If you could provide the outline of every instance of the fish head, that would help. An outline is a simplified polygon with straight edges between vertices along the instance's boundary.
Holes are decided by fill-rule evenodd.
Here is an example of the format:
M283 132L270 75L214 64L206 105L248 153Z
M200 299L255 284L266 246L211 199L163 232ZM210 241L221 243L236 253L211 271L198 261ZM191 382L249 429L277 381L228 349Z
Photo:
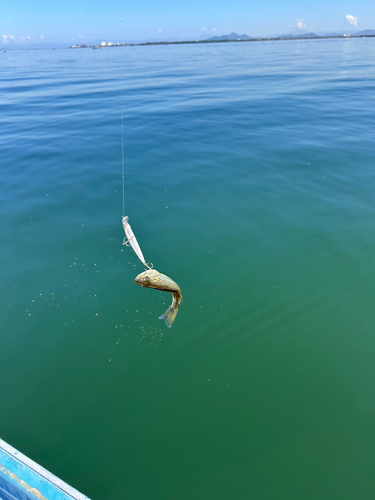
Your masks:
M154 287L159 280L160 276L159 272L153 269L152 270L148 270L141 273L134 279L135 283L141 286L146 287Z
M128 216L124 216L122 219L122 224L125 225L128 223L128 218L129 218Z

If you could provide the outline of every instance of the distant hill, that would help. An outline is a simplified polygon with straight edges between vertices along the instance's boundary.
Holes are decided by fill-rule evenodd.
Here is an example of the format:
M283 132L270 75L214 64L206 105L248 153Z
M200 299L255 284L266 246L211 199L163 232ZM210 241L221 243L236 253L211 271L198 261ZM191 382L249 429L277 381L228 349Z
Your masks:
M368 30L364 30L353 34L352 36L375 36L375 30L369 29Z
M212 41L229 40L249 40L253 38L245 34L241 35L239 35L233 32L234 33L228 34L230 35L216 36L212 37L206 40L208 41Z
M352 31L354 30L350 28L341 31L329 32L326 31L322 32L318 32L318 36L323 37L340 37L344 36L344 34L352 36L374 36L375 34L375 30L369 29L358 32Z
M288 39L307 38L313 38L318 37L320 36L314 33L303 33L299 34L294 34L282 35L276 38Z

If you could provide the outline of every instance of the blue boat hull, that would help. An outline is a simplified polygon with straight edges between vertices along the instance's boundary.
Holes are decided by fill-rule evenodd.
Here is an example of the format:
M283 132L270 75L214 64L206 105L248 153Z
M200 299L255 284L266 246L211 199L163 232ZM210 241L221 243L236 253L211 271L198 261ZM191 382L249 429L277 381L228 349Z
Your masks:
M90 500L86 496L79 492L21 453L0 439L0 500Z

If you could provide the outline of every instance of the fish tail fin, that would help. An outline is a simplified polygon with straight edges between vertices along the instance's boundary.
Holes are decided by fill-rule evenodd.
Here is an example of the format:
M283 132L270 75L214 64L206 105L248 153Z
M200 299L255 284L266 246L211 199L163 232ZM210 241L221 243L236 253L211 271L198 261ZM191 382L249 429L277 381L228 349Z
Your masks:
M176 306L175 307L173 303L165 312L164 314L159 317L159 319L165 320L165 324L170 328L172 325L175 319L178 312L178 305Z

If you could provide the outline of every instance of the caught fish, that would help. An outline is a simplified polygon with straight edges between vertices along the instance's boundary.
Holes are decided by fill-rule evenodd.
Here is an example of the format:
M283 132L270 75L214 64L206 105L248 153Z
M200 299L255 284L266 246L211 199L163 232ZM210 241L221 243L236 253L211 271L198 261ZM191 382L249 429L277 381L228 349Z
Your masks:
M182 301L182 296L180 288L174 281L167 276L153 269L140 273L135 279L135 283L144 287L157 289L158 290L171 292L173 296L172 304L163 315L158 318L160 319L164 319L167 326L170 328L175 320L178 310L178 308Z
M126 238L124 238L123 244L127 245L127 247L129 243L140 260L144 265L150 269L146 262L145 261L144 257L137 240L128 221L128 216L124 216L123 218L122 216L122 224L125 232Z

